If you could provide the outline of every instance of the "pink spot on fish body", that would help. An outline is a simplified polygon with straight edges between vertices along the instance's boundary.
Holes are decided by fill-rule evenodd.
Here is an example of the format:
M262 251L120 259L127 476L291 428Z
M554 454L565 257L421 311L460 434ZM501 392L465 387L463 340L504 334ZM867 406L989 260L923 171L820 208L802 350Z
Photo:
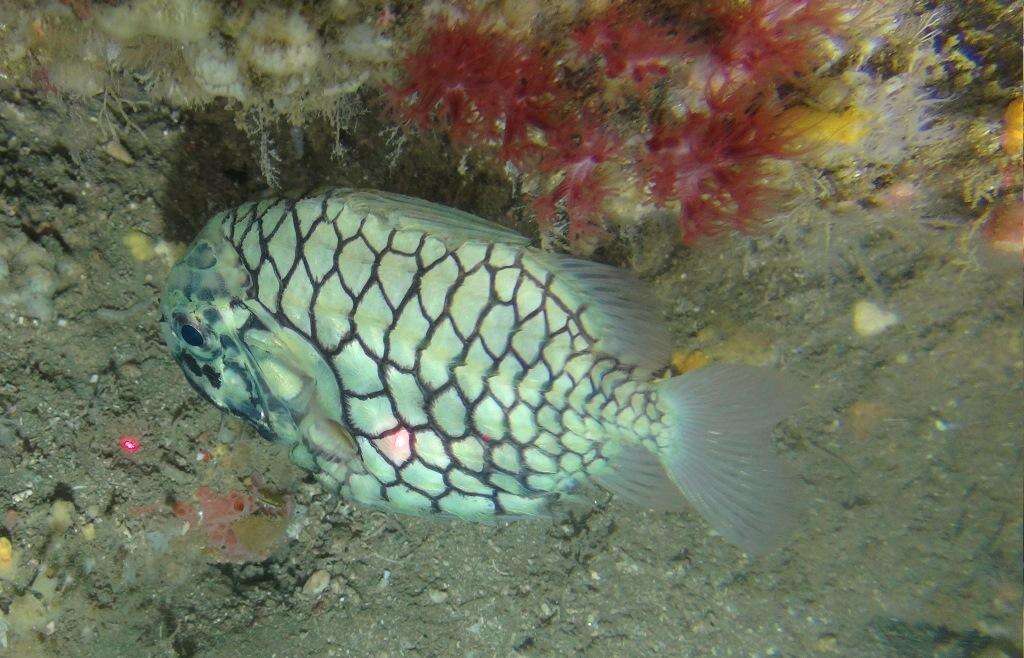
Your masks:
M378 447L388 460L397 465L405 462L411 457L412 449L412 433L406 428L401 426L381 436L378 440Z

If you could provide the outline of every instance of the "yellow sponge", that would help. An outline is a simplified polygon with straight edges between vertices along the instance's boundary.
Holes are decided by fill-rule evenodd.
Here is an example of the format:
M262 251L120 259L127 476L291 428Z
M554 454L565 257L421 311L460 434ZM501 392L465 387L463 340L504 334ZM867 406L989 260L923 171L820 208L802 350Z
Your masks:
M851 146L857 144L867 133L867 113L855 107L841 112L832 112L819 110L803 106L799 106L785 110L780 117L780 123L785 134L793 139L797 148L815 145L834 145Z
M1005 152L1011 157L1022 158L1022 146L1024 146L1024 99L1018 97L1009 103L1004 113L1004 130L1002 143Z

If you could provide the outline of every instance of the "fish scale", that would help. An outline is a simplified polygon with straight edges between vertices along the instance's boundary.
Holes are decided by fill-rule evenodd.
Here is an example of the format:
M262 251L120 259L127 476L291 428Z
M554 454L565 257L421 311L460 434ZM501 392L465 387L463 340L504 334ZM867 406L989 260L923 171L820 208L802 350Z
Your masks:
M537 251L520 235L466 213L415 199L380 192L333 189L307 199L262 199L214 216L170 275L162 303L162 333L190 384L213 404L250 422L266 438L290 447L290 457L331 489L360 503L413 514L439 513L475 520L539 515L590 479L643 506L678 509L684 493L728 538L751 548L766 547L784 525L789 503L785 479L765 440L781 409L776 378L747 369L709 368L701 377L661 378L671 342L632 278L612 268Z

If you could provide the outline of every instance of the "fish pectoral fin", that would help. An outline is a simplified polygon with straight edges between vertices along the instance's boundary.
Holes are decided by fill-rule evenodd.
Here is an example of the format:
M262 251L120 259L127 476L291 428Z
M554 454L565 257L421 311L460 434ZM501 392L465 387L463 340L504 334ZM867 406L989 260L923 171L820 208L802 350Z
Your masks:
M314 378L299 368L291 367L287 361L270 356L261 358L257 356L257 365L270 394L294 410L300 410L305 408L312 397L315 386Z
M350 432L340 423L314 411L308 414L300 425L300 431L308 443L308 447L313 454L324 456L328 459L335 462L352 460L358 456L358 452L355 440Z
M249 352L269 391L268 392L295 410L303 410L312 398L315 390L315 378L303 361L299 352L288 341L270 332L260 331L251 331L246 335L245 342Z

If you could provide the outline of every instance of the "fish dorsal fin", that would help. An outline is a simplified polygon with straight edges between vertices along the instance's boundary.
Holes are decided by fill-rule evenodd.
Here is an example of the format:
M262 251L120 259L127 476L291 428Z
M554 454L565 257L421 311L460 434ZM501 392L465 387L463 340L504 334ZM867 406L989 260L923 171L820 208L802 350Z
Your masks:
M524 246L530 243L530 239L512 230L464 211L419 199L394 193L371 190L335 190L332 195L342 200L357 213L364 211L377 216L386 221L394 222L396 228L419 230L438 238L451 248L468 241L478 241L497 242Z
M666 367L671 360L672 342L670 333L657 312L657 303L647 285L628 271L602 264L550 253L532 252L538 261L575 290L579 303L586 307L582 315L584 326L598 341L596 347L600 351L616 358L623 362L653 371Z

